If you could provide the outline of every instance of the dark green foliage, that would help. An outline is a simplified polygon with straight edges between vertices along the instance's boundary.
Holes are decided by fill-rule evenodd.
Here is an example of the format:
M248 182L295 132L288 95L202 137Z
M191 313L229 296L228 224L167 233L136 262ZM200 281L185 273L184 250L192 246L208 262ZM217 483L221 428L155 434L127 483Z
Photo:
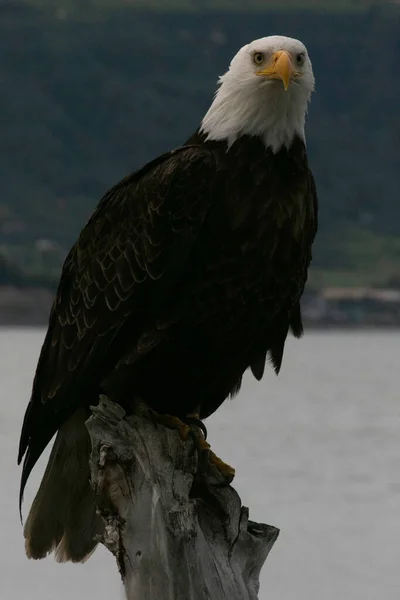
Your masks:
M314 252L314 274L317 281L378 281L399 273L400 203L398 199L398 141L400 137L400 121L398 117L400 42L399 12L392 10L374 10L357 13L284 12L280 13L145 13L128 8L77 15L38 10L0 6L0 55L8 58L0 63L0 116L0 179L3 191L0 203L0 243L8 246L29 245L39 237L55 239L67 250L104 192L133 169L158 154L184 141L195 129L212 98L218 73L222 74L235 51L250 39L277 32L301 38L309 47L317 79L317 92L313 98L308 127L309 158L316 178L320 197L320 229ZM15 221L23 227L9 227Z

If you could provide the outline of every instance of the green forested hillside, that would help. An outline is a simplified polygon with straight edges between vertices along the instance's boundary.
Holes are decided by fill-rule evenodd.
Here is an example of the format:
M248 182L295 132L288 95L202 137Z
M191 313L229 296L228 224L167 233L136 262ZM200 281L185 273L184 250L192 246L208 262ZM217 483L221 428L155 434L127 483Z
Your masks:
M367 10L377 2L373 0L287 0L283 2L279 0L56 0L22 0L25 5L53 10L62 9L72 12L86 10L92 11L100 9L133 8L160 10L167 11L176 10L189 12L202 10L215 11L227 10L234 11L249 11L284 10L321 10L353 12Z
M313 280L317 283L353 284L382 282L400 272L400 206L398 190L398 159L400 79L396 76L400 58L400 18L396 7L384 9L368 8L369 2L354 2L352 11L341 12L242 10L187 11L187 1L182 10L144 11L128 5L136 2L118 2L113 7L94 9L95 1L80 3L82 10L69 10L74 2L52 3L26 0L23 4L0 4L0 121L1 125L0 148L0 253L32 273L58 267L63 254L106 189L149 158L185 140L198 123L211 100L217 76L225 70L233 52L249 40L276 32L301 38L309 48L318 82L311 108L308 125L309 154L320 194L320 229L314 255ZM51 252L38 248L37 239L52 239Z

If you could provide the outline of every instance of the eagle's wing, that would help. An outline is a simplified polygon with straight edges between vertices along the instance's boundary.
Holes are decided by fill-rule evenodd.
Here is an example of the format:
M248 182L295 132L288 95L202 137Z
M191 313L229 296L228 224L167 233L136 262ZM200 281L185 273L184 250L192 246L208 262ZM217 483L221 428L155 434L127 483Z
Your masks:
M302 220L304 224L303 246L301 250L303 258L303 269L298 273L296 283L299 297L295 302L288 319L286 313L282 316L277 315L274 325L274 338L268 340L268 344L261 342L260 347L251 365L252 372L257 380L262 380L268 355L274 370L278 374L281 368L286 340L289 328L295 337L300 338L303 333L303 327L300 300L306 281L308 268L312 258L312 246L318 227L318 201L317 192L313 175L305 159L304 164L305 171L303 177L299 178L299 186L296 190L297 197L303 199L302 206L304 213Z
M76 408L86 389L93 388L93 379L98 377L114 339L131 315L137 320L138 334L153 310L162 305L166 294L181 274L209 208L217 170L213 155L207 150L194 146L187 146L162 156L124 180L106 194L68 255L64 265L56 297L51 311L48 330L41 352L33 385L32 396L26 411L21 435L18 462L25 455L21 486L21 499L26 481L35 463L55 432Z
M306 268L305 273L307 277L307 271L312 259L312 247L318 228L318 197L314 178L310 169L308 169L308 176L305 181L304 193L307 200L305 207L307 214L305 221L306 225L306 229L304 239L304 246L303 251L305 259L305 264ZM295 337L300 337L303 333L303 327L301 314L300 299L293 309L290 323L290 327ZM305 277L301 287L302 294L306 281Z

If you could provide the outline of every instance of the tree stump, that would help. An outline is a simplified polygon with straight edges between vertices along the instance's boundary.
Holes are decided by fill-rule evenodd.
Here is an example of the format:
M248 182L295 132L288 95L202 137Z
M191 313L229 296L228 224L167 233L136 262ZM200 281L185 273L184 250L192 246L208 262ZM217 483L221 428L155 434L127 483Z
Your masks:
M230 485L221 486L222 475L214 465L209 464L206 476L198 477L198 455L194 440L182 441L177 431L156 424L150 417L148 407L136 401L133 412L129 417L121 406L102 396L87 424L92 443L92 450L90 464L92 485L96 494L98 511L105 523L104 533L99 540L115 555L128 600L256 600L258 596L260 570L279 533L275 527L252 522L248 518L248 508L242 507L239 496Z

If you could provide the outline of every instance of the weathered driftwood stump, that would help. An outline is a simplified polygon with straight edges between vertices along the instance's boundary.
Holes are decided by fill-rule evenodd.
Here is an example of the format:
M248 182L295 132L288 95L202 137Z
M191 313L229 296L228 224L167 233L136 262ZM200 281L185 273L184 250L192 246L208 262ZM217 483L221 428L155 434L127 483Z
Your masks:
M105 531L100 541L115 555L124 584L128 600L255 600L258 596L260 570L280 531L274 527L255 523L248 520L248 508L242 507L239 496L231 486L221 487L221 475L215 466L210 465L206 476L197 477L198 455L193 440L182 441L177 431L155 424L144 405L138 403L132 415L128 417L122 407L103 397L86 424L92 440L91 471L92 484L96 493L99 512L105 523Z

